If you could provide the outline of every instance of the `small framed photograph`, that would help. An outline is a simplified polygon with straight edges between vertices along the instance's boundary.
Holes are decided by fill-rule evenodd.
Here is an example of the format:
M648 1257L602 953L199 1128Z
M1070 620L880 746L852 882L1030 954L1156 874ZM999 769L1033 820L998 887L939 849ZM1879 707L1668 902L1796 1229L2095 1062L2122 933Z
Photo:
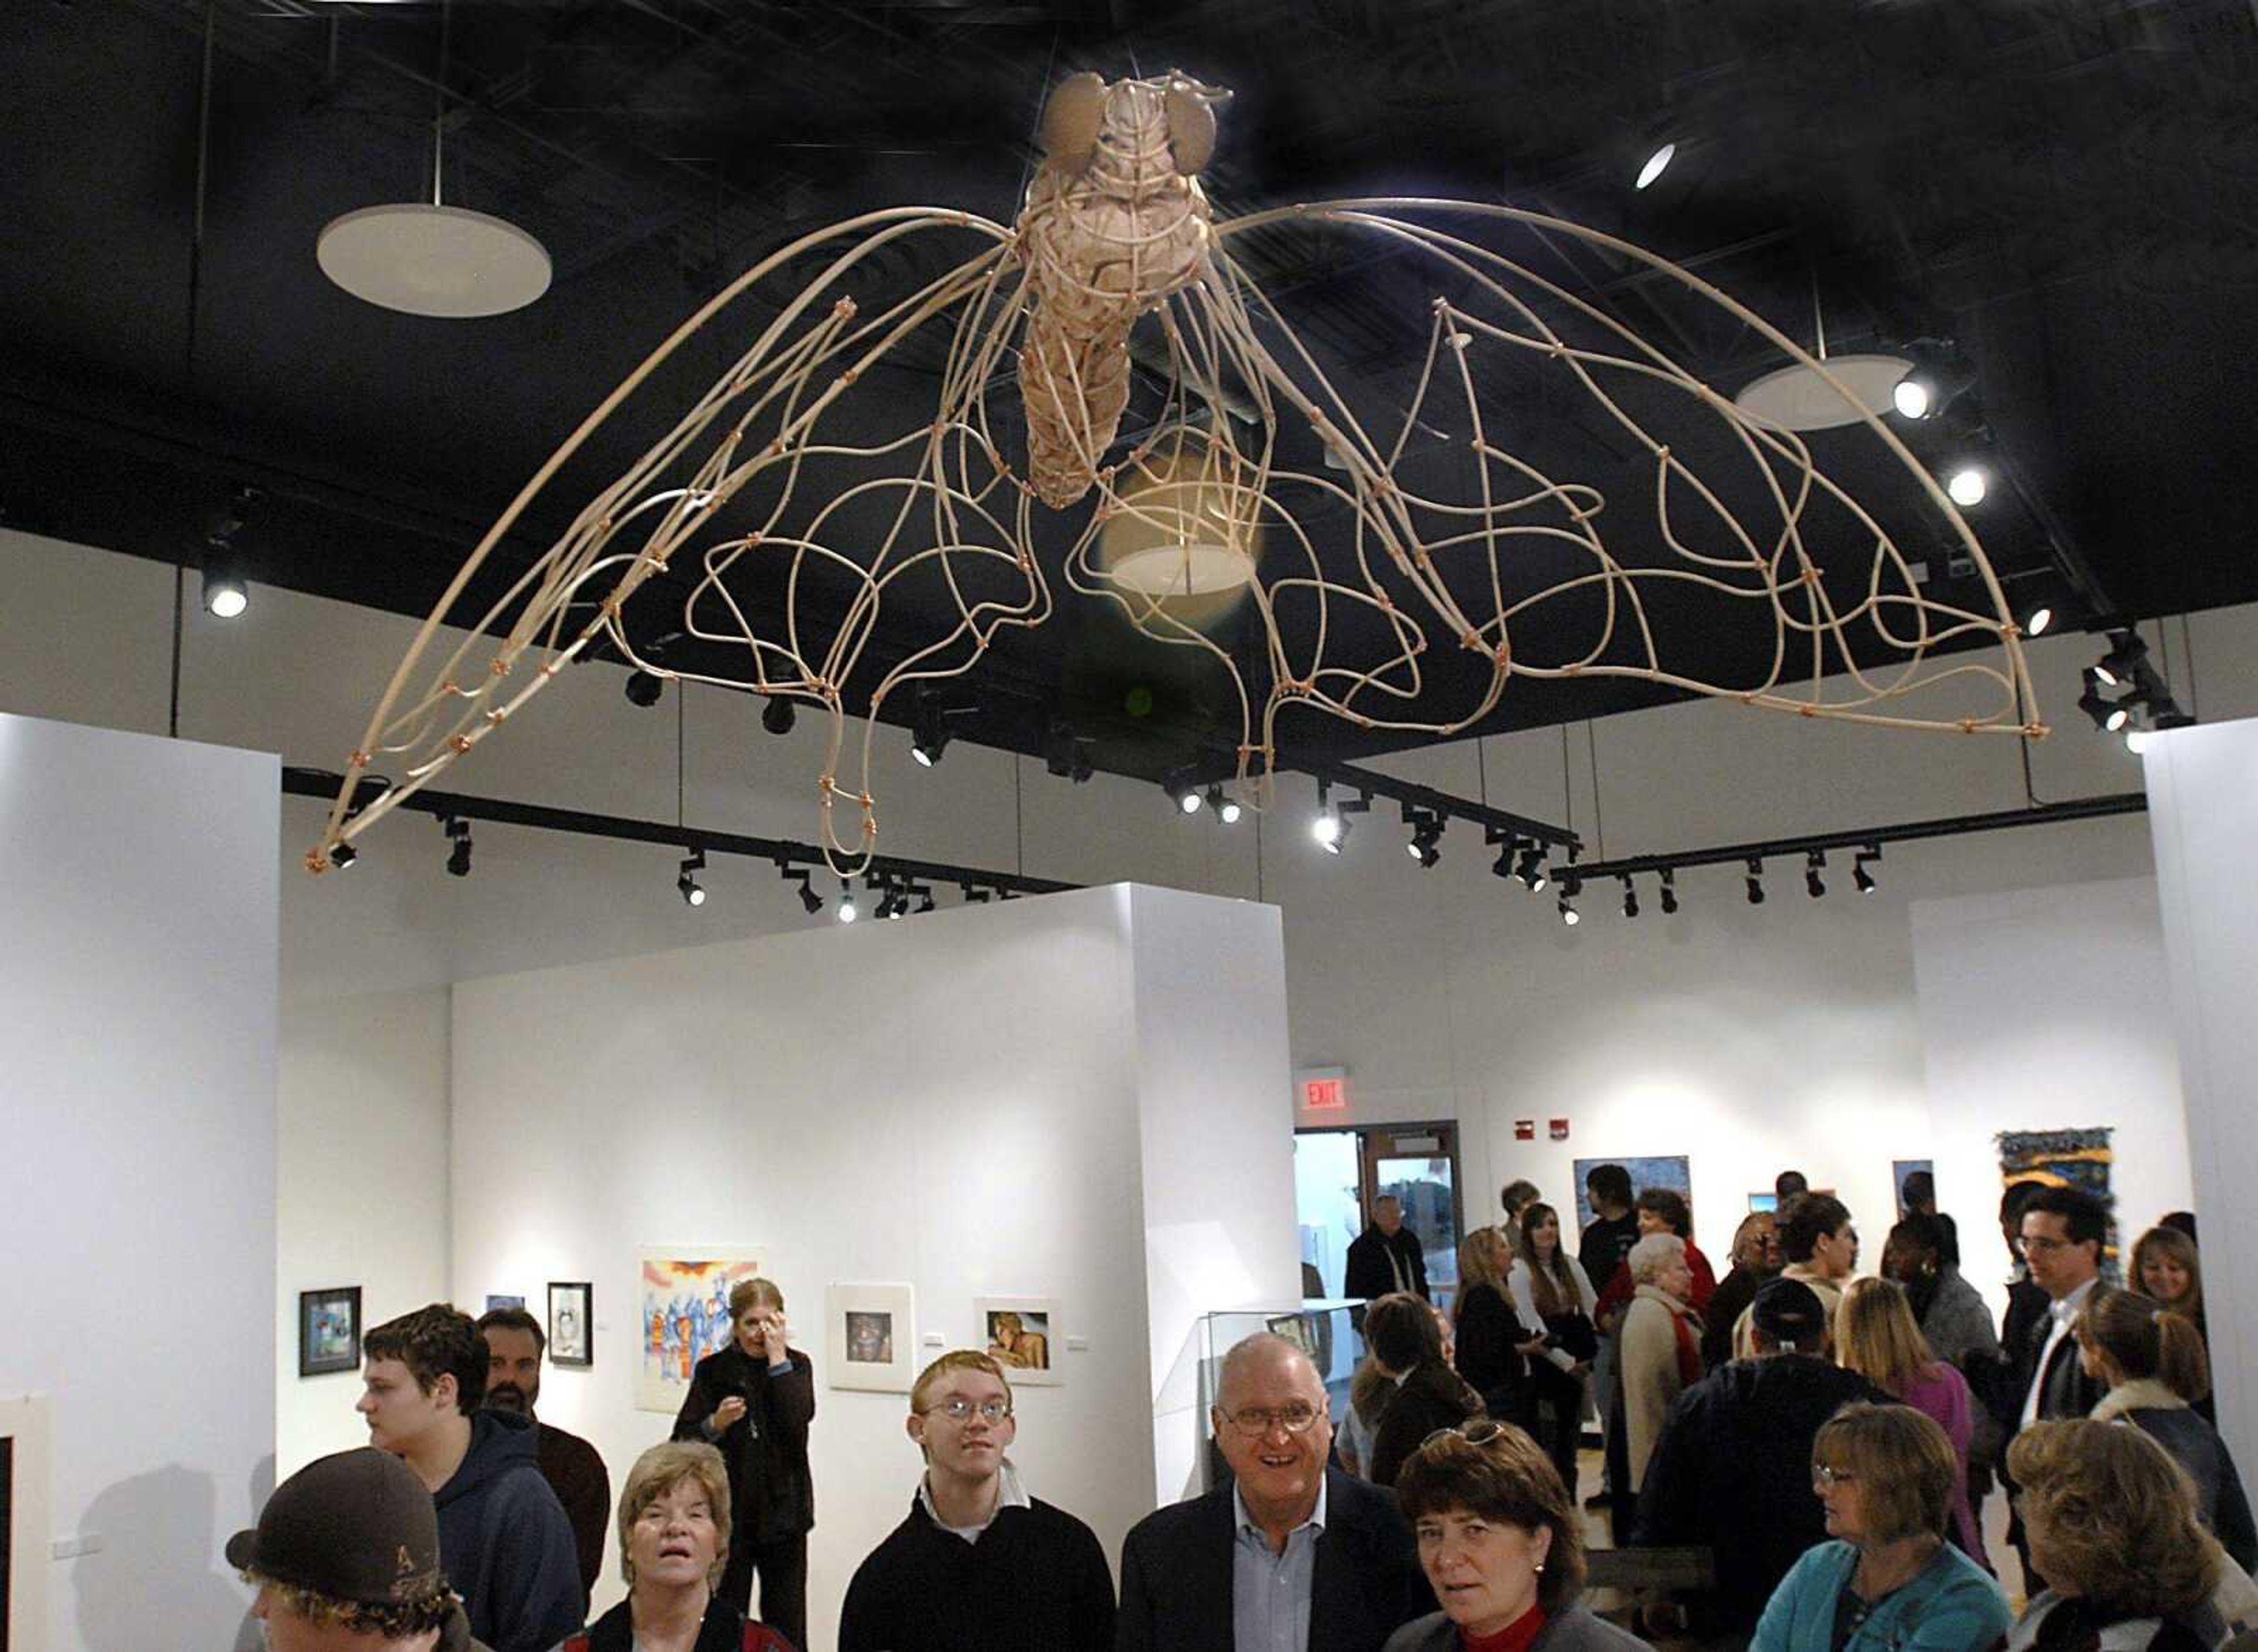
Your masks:
M587 1368L593 1365L592 1286L590 1282L552 1282L548 1283L548 1358L555 1365Z
M361 1287L349 1287L303 1292L299 1296L299 1373L301 1377L358 1372L361 1363Z
M522 1309L525 1305L525 1298L522 1295L488 1293L484 1299L486 1311L491 1313L498 1310L513 1308Z
M1064 1373L1057 1368L1059 1303L1054 1299L999 1298L976 1299L975 1308L978 1329L978 1345L1006 1369L1012 1386L1059 1386L1064 1382Z
M828 1383L832 1388L898 1393L909 1393L915 1377L917 1355L913 1287L905 1284L834 1284L827 1289L827 1331Z

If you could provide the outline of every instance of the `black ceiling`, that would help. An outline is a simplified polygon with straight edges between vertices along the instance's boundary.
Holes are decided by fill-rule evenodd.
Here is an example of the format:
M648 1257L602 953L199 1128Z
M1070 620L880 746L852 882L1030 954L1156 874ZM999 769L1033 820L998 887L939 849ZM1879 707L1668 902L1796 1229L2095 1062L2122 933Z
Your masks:
M0 522L170 560L193 559L234 485L259 489L242 543L261 580L419 616L521 483L623 374L734 273L806 230L876 207L931 202L1012 217L1046 89L1064 73L1188 71L1235 91L1206 181L1220 216L1300 200L1388 192L1507 202L1589 223L1683 260L1807 343L1815 288L1836 351L1949 336L1978 365L1983 408L2017 481L1975 516L1996 564L2025 591L2083 569L2091 605L2132 618L2258 599L2246 526L2258 513L2258 457L2245 385L2258 336L2258 25L2250 5L2138 0L1303 0L1242 4L657 1L454 5L446 18L446 196L532 230L556 260L556 285L530 309L477 323L423 321L364 306L323 279L312 248L330 218L428 188L444 14L438 5L216 0L200 244L198 131L208 11L203 0L9 0L0 25ZM1186 653L1139 645L1063 591L1057 617L984 660L972 737L1032 751L1057 714L1097 734L1099 766L1147 775L1236 737L1220 690ZM1276 233L1238 249L1328 361L1383 400L1424 343L1428 293L1402 272L1349 264L1308 236ZM1572 248L1547 273L1621 313L1727 390L1779 361L1741 331L1689 316L1625 266ZM1488 729L1526 727L1652 701L1637 685L1516 682ZM1653 200L1626 188L1630 149L1658 118L1693 144ZM1311 718L1285 727L1282 758L1353 758L1398 741ZM1590 432L1525 407L1527 444L1589 468ZM552 493L509 549L529 558L581 500ZM622 467L661 424L610 432L586 474ZM671 381L679 404L722 358L712 352ZM932 395L913 360L890 394Z

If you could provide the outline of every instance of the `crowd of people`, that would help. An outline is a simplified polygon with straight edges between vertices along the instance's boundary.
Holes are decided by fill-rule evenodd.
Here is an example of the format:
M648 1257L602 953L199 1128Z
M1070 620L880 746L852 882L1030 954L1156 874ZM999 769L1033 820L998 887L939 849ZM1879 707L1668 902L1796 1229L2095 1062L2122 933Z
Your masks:
M1113 1569L1087 1524L1031 1494L1009 1455L1018 1434L1009 1361L975 1348L942 1354L916 1379L904 1427L925 1462L902 1521L856 1570L840 1612L838 1652L1627 1652L1645 1643L1585 1605L1587 1509L1606 1509L1618 1546L1698 1551L1711 1583L1672 1605L1688 1634L1774 1652L2209 1652L2258 1614L2258 1524L2211 1416L2199 1256L2189 1223L2155 1228L2134 1244L2125 1287L2106 1280L2107 1210L2075 1187L2012 1187L1999 1215L2015 1271L2004 1337L1961 1271L1958 1230L1916 1178L1872 1277L1856 1277L1860 1237L1841 1202L1783 1174L1779 1207L1740 1223L1721 1280L1693 1243L1687 1200L1606 1165L1588 1179L1592 1220L1571 1255L1559 1211L1525 1181L1504 1189L1505 1220L1465 1237L1450 1312L1431 1306L1421 1248L1388 1199L1351 1260L1377 1289L1358 1318L1365 1351L1340 1415L1303 1344L1265 1331L1222 1358L1209 1422L1229 1483L1137 1522ZM636 1460L616 1505L597 1450L538 1418L543 1329L522 1308L471 1317L438 1303L378 1327L364 1339L367 1449L321 1459L283 1484L227 1553L259 1590L254 1611L274 1652L790 1652L806 1646L813 1366L789 1342L781 1290L753 1279L730 1296L731 1344L698 1362L671 1437ZM2014 1618L1977 1518L1994 1483L2009 1489L2027 1606ZM1603 1488L1580 1508L1580 1445L1587 1409L1601 1422ZM615 1532L624 1600L590 1619L607 1528Z

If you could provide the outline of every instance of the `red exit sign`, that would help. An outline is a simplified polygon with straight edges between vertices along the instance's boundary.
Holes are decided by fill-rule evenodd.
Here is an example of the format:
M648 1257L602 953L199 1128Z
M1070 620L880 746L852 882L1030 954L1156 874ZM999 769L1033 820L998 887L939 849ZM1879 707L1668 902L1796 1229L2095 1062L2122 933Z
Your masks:
M1304 1072L1299 1078L1299 1106L1303 1112L1325 1112L1346 1110L1349 1100L1348 1077L1346 1069L1321 1069Z

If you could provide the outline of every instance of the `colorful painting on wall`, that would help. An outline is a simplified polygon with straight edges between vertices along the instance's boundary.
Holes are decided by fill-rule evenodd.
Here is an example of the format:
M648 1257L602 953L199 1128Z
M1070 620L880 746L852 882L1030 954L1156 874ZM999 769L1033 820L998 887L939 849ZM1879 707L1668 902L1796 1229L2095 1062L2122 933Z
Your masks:
M727 1346L732 1334L728 1302L730 1291L739 1283L761 1274L763 1251L685 1248L647 1248L640 1251L636 1329L640 1343L635 1402L639 1410L677 1414L685 1396L696 1361Z
M1602 1164L1614 1163L1622 1166L1631 1179L1634 1193L1651 1188L1669 1188L1685 1196L1691 1209L1690 1159L1683 1155L1579 1159L1573 1161L1578 1230L1595 1220L1597 1214L1589 1205L1586 1180L1591 1171ZM1564 1243L1573 1244L1573 1239L1564 1235Z
M1056 1323L1059 1304L1051 1299L984 1298L975 1301L981 1344L988 1354L1006 1367L1014 1386L1058 1386L1065 1381L1054 1358L1060 1349Z
M2004 1186L2033 1180L2049 1186L2075 1186L2106 1201L2110 1195L2110 1175L2113 1157L2109 1127L2024 1132L2000 1132L1996 1138Z

